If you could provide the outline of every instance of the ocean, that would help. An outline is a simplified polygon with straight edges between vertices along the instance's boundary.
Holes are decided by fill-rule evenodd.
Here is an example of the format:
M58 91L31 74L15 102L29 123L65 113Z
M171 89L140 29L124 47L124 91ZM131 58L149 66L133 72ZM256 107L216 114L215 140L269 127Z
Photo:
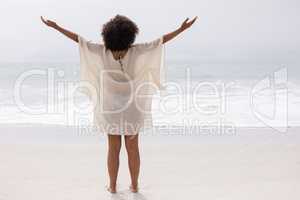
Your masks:
M300 125L300 71L297 64L248 64L242 63L218 64L190 62L187 66L180 61L166 61L167 94L160 96L158 92L153 98L153 120L155 125L182 127L187 126L221 126L244 127L287 127ZM5 124L52 124L76 126L91 123L92 117L89 100L86 96L74 89L79 80L79 63L0 63L0 106L0 123Z

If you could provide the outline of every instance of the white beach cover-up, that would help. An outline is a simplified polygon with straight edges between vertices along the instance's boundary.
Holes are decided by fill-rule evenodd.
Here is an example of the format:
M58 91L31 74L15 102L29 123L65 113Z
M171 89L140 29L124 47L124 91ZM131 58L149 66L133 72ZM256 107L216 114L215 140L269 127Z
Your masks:
M159 90L165 90L164 84L165 80L164 50L163 37L160 37L150 42L134 44L128 50L125 56L119 61L114 59L112 52L105 48L104 44L94 43L90 41L86 41L83 37L79 36L80 68L80 89L89 96L93 104L94 116L93 120L98 130L106 134L127 135L134 135L147 128L152 128L152 119L151 115L152 95Z

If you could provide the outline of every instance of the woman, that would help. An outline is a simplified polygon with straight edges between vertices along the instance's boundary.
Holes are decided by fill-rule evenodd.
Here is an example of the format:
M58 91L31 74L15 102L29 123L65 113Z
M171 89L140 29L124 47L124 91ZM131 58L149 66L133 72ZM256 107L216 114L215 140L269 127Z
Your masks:
M55 29L63 34L75 42L79 43L80 59L80 68L81 80L86 83L85 88L94 105L94 120L96 125L102 128L101 131L106 132L108 136L108 155L107 162L110 181L108 189L111 193L116 193L117 176L119 167L119 156L121 145L121 136L124 135L126 148L128 156L128 161L131 178L131 184L130 188L133 193L138 192L138 180L140 165L140 160L138 142L138 134L143 126L145 128L145 121L151 118L151 95L158 89L163 89L163 73L164 69L162 64L164 44L174 38L179 34L190 27L196 21L197 17L190 21L188 18L183 22L179 28L151 42L145 43L133 44L137 35L139 30L136 24L125 16L117 15L102 26L102 32L103 44L92 43L77 34L63 28L50 20L41 19L46 25Z

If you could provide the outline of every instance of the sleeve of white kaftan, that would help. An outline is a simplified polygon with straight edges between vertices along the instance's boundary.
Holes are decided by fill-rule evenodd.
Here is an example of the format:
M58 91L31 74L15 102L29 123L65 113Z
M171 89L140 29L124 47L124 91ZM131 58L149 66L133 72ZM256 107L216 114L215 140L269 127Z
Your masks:
M78 40L80 59L80 91L86 94L90 97L97 97L96 91L97 92L99 88L99 86L98 75L100 71L101 63L101 52L103 49L103 45L101 44L94 43L90 41L86 41L83 37L79 36L78 35Z
M150 42L142 43L136 45L136 49L139 55L139 59L140 63L139 67L144 71L146 69L145 73L150 71L149 81L155 84L158 89L160 90L164 90L166 89L165 85L166 79L166 67L164 61L164 56L165 50L163 42L163 37L160 37Z

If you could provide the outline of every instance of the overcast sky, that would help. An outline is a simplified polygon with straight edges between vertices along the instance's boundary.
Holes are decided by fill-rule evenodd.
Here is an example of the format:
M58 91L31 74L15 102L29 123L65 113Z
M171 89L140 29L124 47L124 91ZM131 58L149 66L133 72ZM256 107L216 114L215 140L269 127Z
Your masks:
M191 57L201 62L224 62L239 61L248 62L258 61L267 62L275 60L277 62L297 62L300 55L300 19L299 15L300 5L300 0L193 0L176 1L172 0L153 0L149 1L133 0L107 1L96 0L1 0L0 14L1 30L0 61L51 61L55 62L66 61L78 61L78 50L76 44L59 34L43 25L38 17L42 15L57 22L64 27L78 33L90 40L101 41L100 32L102 24L115 15L120 14L126 15L135 21L140 28L141 32L136 42L151 40L177 28L186 17L191 17L198 15L200 19L193 28L184 33L174 40L167 44L167 53L170 59L179 59Z

